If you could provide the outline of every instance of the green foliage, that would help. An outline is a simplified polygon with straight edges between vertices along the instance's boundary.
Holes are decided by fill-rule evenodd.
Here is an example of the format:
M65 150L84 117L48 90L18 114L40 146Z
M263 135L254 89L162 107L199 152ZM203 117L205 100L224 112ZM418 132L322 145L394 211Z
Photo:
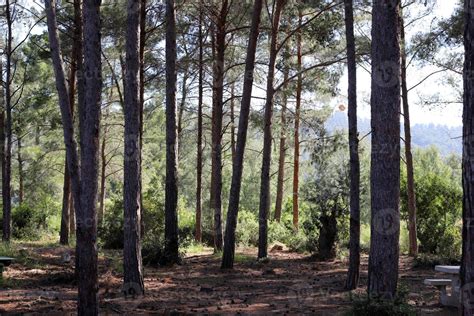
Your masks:
M12 212L12 233L15 238L29 240L39 240L44 232L51 230L55 219L52 213L55 209L47 209L49 204L46 200L44 204L38 204L34 209L31 205L23 204L15 207Z
M462 209L462 190L460 177L458 172L454 167L453 157L449 157L450 160L444 159L436 148L433 147L425 150L416 150L414 156L416 201L417 209L417 228L418 238L420 242L420 252L432 254L447 258L459 258L461 249L461 225L460 221ZM402 177L401 186L402 190L401 199L401 212L404 219L407 219L407 209L406 172L402 171Z
M350 297L352 304L351 310L346 314L349 316L370 316L374 315L381 316L415 316L416 312L412 306L408 304L408 288L403 285L399 285L397 293L394 299L371 298L366 294L362 294L358 295L351 293Z
M254 246L258 244L258 231L259 227L258 220L257 216L253 213L244 209L239 211L238 219L238 223L237 227L236 236L237 243L242 246Z

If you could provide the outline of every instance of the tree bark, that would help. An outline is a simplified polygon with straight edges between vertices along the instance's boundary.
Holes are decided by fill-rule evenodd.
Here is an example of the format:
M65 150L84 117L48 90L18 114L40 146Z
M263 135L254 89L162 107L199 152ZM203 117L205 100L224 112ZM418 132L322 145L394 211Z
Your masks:
M231 87L230 114L230 119L231 145L231 149L232 161L235 157L235 153L236 147L235 149L236 144L235 139L235 134L236 129L235 124L235 83L232 83Z
M139 3L135 0L128 0L127 14L126 49L126 74L124 82L124 115L125 119L124 142L124 219L124 279L123 292L127 295L142 295L144 292L143 272L141 250L141 234L140 173L140 165L141 150L140 146L141 122L139 78L140 68L139 38L140 18L140 10L138 10Z
M5 108L6 118L4 132L5 130L5 138L4 161L2 179L3 216L3 233L2 237L3 241L10 241L11 235L11 162L12 140L12 106L11 102L12 94L11 90L12 78L11 67L12 69L12 26L13 22L11 12L10 0L6 0L5 12L7 27L7 39L5 52L6 60L5 98Z
M213 91L212 114L212 125L211 178L211 190L210 199L211 209L214 214L214 247L216 251L222 250L223 243L222 220L222 134L224 79L226 36L226 22L228 10L228 0L223 0L220 12L214 27L215 33L215 58L213 68Z
M416 212L416 201L414 177L414 171L412 150L411 143L411 129L408 97L407 76L407 58L406 51L405 28L402 10L400 13L400 32L401 36L400 40L401 44L401 77L402 97L405 141L405 153L407 173L408 212L409 245L409 255L414 256L418 255Z
M247 134L254 76L255 60L263 2L263 0L255 0L253 9L251 26L246 58L245 74L242 97L238 132L237 134L236 155L233 161L233 166L231 186L230 191L226 225L224 249L221 267L227 269L233 269L235 249L235 237L240 198L240 193L243 169L243 164Z
M98 290L97 245L97 212L96 201L98 185L98 163L100 118L101 106L102 78L101 64L100 1L94 0L85 0L83 4L84 46L84 75L84 99L83 108L80 116L82 121L81 127L81 216L77 217L77 255L80 259L79 266L79 296L78 313L82 315L97 314L99 309Z
M474 228L473 224L474 212L474 147L474 79L473 75L474 69L474 48L473 44L474 32L474 3L470 1L464 1L465 24L464 35L465 59L463 77L464 86L463 123L463 161L462 165L463 199L463 211L462 248L461 279L461 294L460 315L467 316L474 314L473 296L474 276Z
M24 173L23 166L24 162L22 156L22 141L20 136L17 140L17 153L18 167L19 187L19 205L22 205L24 200Z
M60 232L60 245L69 245L70 223L71 219L70 218L70 207L71 183L67 166L67 162L65 163L64 172L63 192L62 207L62 212Z
M370 297L379 297L393 300L397 291L399 256L399 234L400 230L399 213L400 183L400 60L399 29L399 0L388 3L383 0L376 0L373 5L372 20L372 76L371 115L372 137L371 170L371 243L369 260L368 291Z
M297 66L298 72L296 92L295 119L294 117L294 155L293 178L293 225L294 229L298 230L299 224L299 167L300 145L299 135L300 123L301 102L302 88L302 82L303 78L301 73L302 67L302 37L301 28L303 23L302 18L302 12L300 8L299 13L299 29L297 32Z
M266 258L268 254L267 252L268 244L268 215L271 201L270 192L270 175L271 161L272 139L272 121L274 101L274 81L276 60L278 51L277 50L278 38L281 15L286 0L276 0L276 5L273 14L273 18L271 35L270 56L267 79L266 98L264 120L264 138L261 173L260 197L259 216L259 235L258 258Z
M357 120L357 76L356 51L354 31L353 0L345 0L345 20L348 64L348 113L349 135L350 174L350 237L349 248L350 252L349 261L349 266L346 284L346 289L351 290L356 289L359 283L360 255L360 172L359 149L359 144Z
M73 210L70 206L71 194L71 181L68 168L67 157L65 157L63 193L61 225L60 236L60 244L67 245L69 242L69 236L73 230L71 228L71 218L74 218ZM72 49L71 63L69 77L69 104L73 122L74 120L74 108L76 88L76 77L78 64L78 60L82 56L78 53L81 49L81 38L80 40L81 33L78 25L81 21L78 22L76 16L74 19L74 43ZM74 10L76 11L76 6Z
M105 200L106 178L106 169L107 165L106 152L106 146L107 128L108 127L104 126L103 131L101 144L100 149L100 157L101 161L100 166L101 167L100 174L100 178L99 201L98 222L98 226L101 227L103 223L105 210Z
M177 151L178 141L176 117L176 60L177 56L176 37L175 0L167 0L166 5L166 142L167 146L166 151L166 181L165 204L165 259L168 264L179 263L178 225L177 209L178 197L178 166Z
M202 146L203 126L203 100L204 78L204 54L203 17L202 0L200 1L199 30L199 76L198 81L199 81L198 111L197 154L196 165L197 174L196 183L196 215L195 240L198 242L202 242L202 160L203 150Z
M288 96L287 95L288 84L285 84L283 88L282 99L282 106L280 115L281 125L279 152L278 173L276 198L274 218L277 222L280 222L281 218L283 202L284 184L285 171L286 145L286 129L287 121L286 116ZM284 77L284 81L287 82L289 77L289 68L287 64L285 64Z
M6 83L3 77L3 62L0 58L0 161L1 165L2 179L3 179L5 172L5 91L4 87L6 87ZM3 231L5 223L3 224L2 229ZM5 220L5 216L1 219ZM2 190L3 188L3 181L2 183Z
M64 132L64 138L69 172L70 174L77 221L76 268L78 280L78 315L98 315L98 282L96 233L97 229L96 203L98 175L98 152L102 82L101 73L100 34L100 3L92 0L84 1L84 14L83 19L85 43L84 48L84 72L88 76L82 76L82 57L78 60L80 72L79 97L79 111L81 134L81 161L80 170L74 134L74 127L64 72L61 58L55 7L55 1L45 0L51 53L55 74ZM79 1L77 4L80 9L75 11L79 17L81 13Z

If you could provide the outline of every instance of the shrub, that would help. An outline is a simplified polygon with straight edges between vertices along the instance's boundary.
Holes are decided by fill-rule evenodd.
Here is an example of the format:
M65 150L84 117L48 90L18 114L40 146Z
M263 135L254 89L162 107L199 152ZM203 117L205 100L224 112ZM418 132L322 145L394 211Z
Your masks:
M40 210L33 208L25 204L21 204L23 205L15 207L12 211L12 234L14 238L33 240L38 240L41 236L41 231L48 228L48 214L44 213Z
M416 312L412 306L408 304L408 289L405 285L400 285L397 292L395 299L370 299L367 294L355 295L351 293L351 299L352 305L351 310L346 314L353 316L369 316L373 315L382 316L415 316Z
M258 220L257 216L253 213L249 211L245 210L240 210L238 217L238 222L236 234L236 243L242 246L254 246L258 245L258 233L259 227Z

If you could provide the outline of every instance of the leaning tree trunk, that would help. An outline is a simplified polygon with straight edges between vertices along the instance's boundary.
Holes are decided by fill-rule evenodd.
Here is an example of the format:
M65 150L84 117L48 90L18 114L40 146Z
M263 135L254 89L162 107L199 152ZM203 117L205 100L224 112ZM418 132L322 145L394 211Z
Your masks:
M76 143L74 137L74 127L64 72L60 52L61 52L57 28L55 1L45 0L49 38L53 67L55 74L64 132L64 138L68 167L71 178L74 206L77 216L76 272L78 279L78 315L98 315L98 273L97 268L96 221L97 167L97 159L100 116L100 99L102 84L101 78L100 33L100 21L99 4L91 0L84 2L84 20L86 44L84 54L85 72L89 74L79 81L84 82L84 91L79 83L79 108L81 132L81 168L79 172L79 162Z
M243 164L247 134L249 119L255 64L255 59L261 19L261 13L263 5L263 0L255 0L253 9L252 20L246 58L245 74L242 97L238 132L237 134L236 155L233 161L233 167L226 226L224 248L221 268L233 269L235 249L235 237L240 198L240 193L243 169Z
M278 51L277 46L281 14L286 0L277 0L273 17L270 50L270 56L267 79L266 98L264 120L264 142L262 159L261 176L259 215L259 233L258 258L266 258L268 254L267 252L268 244L268 215L270 207L270 176L271 160L272 138L272 121L274 101L274 80L276 60Z
M69 236L71 233L70 225L71 217L73 217L73 209L68 206L70 206L71 192L71 181L68 168L67 158L65 158L63 191L62 210L60 238L60 244L67 245L69 242ZM75 17L74 30L74 43L72 49L71 63L69 77L69 98L70 110L73 122L74 120L74 107L76 87L76 76L78 64L78 59L82 56L77 52L81 49L79 45L81 44L80 38L81 34Z
M394 1L388 4L383 0L375 0L373 6L372 21L372 72L371 119L372 133L371 174L371 236L368 279L368 292L371 297L381 297L387 299L395 299L398 279L399 241L400 224L399 217L400 179L400 57L399 34L399 1Z
M7 27L7 38L5 54L6 58L6 68L5 91L5 108L6 118L4 131L5 133L5 141L4 158L2 180L3 215L3 234L2 239L5 241L9 241L11 237L11 163L12 141L12 91L11 93L12 75L11 71L12 65L12 26L13 22L11 12L10 1L6 0L5 12Z
M139 72L140 68L139 47L139 38L140 12L137 8L136 0L128 0L127 17L126 46L126 76L124 82L124 115L125 119L124 140L124 224L124 262L124 278L123 293L133 295L142 295L144 292L143 272L141 250L141 234L140 173L140 159L141 155L140 140L140 124L141 120L140 113L140 105Z
M411 133L410 116L408 98L407 75L407 61L406 48L405 31L403 13L400 11L400 32L401 36L400 40L401 44L401 76L402 98L404 123L405 143L405 150L407 174L408 211L409 248L409 256L415 256L418 254L417 235L416 210L415 185L414 180L414 171L412 150L411 143Z
M350 173L350 238L349 247L350 251L349 262L349 267L345 289L352 290L357 288L359 280L360 258L360 172L359 149L359 143L357 121L357 78L356 73L357 69L356 58L356 51L354 31L353 0L345 0L345 20L348 64L348 112L349 134Z
M166 174L165 207L165 259L168 264L179 263L178 226L177 206L178 200L178 177L177 140L178 142L176 115L176 57L177 53L176 40L175 0L167 0L166 5L166 146Z
M465 58L463 79L464 83L463 130L463 162L462 167L463 193L463 219L462 242L461 284L461 300L460 311L463 316L473 315L474 311L473 299L474 275L474 228L473 224L474 212L474 147L474 79L473 75L474 69L474 48L473 44L474 32L474 4L470 1L465 1L464 7L465 17L464 43L465 49Z
M294 124L294 155L293 178L293 227L297 230L299 226L299 168L300 146L299 134L300 124L301 99L302 93L302 82L303 78L301 73L302 67L302 36L301 31L302 23L302 13L299 9L299 29L297 33L297 68L299 73L297 78L296 97L295 113Z
M210 198L211 208L214 214L214 247L216 251L222 250L223 241L222 222L222 134L224 79L224 74L226 39L226 19L228 11L228 0L223 0L221 10L215 26L215 59L213 67L213 89L212 122L212 147L211 158L212 162L211 179L211 191Z
M199 18L199 75L198 82L199 80L198 112L197 150L196 169L197 170L196 177L196 214L195 239L198 243L202 241L202 165L203 147L202 149L203 142L202 138L203 134L203 115L202 110L203 105L204 71L204 64L203 21L203 17L202 0L200 2L201 6Z

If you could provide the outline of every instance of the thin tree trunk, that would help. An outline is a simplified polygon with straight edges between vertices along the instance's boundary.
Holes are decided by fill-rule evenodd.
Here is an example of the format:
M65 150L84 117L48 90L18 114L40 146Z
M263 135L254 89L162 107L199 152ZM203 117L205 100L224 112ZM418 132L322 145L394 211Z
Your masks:
M166 152L166 175L165 210L165 257L168 264L179 263L178 223L177 211L178 195L178 162L177 151L178 141L176 115L176 60L177 56L176 35L175 4L175 0L167 0L166 5L166 141L167 145Z
M371 165L371 235L368 278L368 292L371 297L380 297L393 300L397 291L399 258L399 235L400 231L399 212L400 182L400 60L399 29L399 1L388 3L383 0L376 0L373 5L372 20L372 83L371 110L372 142Z
M284 80L285 84L283 88L282 97L282 104L280 116L281 124L279 151L278 171L277 186L276 198L274 218L277 222L280 222L281 218L283 202L284 186L285 169L286 147L286 130L287 118L286 120L287 103L288 99L287 94L288 85L287 83L289 76L289 68L287 64L285 64L284 76Z
M179 105L178 116L177 129L178 127L178 143L180 147L181 146L183 130L183 118L185 109L187 94L187 87L188 75L186 71L183 75L183 78L181 90L181 101ZM180 152L181 152L179 147L178 148L178 158L180 154Z
M235 124L235 83L232 83L231 88L230 112L230 119L231 143L231 147L232 161L235 157L235 153L236 147L235 149L236 144L235 139L235 134L236 129Z
M274 101L274 81L276 60L278 51L277 50L278 38L281 13L285 4L286 0L277 0L273 16L270 50L270 56L267 79L266 98L264 120L264 142L262 159L260 197L259 214L259 235L258 258L266 258L268 254L267 252L268 244L268 217L271 199L270 194L270 175L271 161L272 139L272 121Z
M5 172L5 92L4 87L7 85L3 78L3 62L0 58L0 158L2 177L3 179ZM4 226L1 227L4 229ZM2 188L3 190L3 183ZM2 219L5 220L5 218Z
M74 201L72 195L72 191L69 195L69 200L68 198L69 204L70 215L69 218L69 227L70 237L74 237L76 233L76 218L74 206Z
M12 76L11 70L12 66L12 22L13 24L11 13L10 0L6 0L5 12L7 25L7 40L5 53L6 57L6 68L5 91L5 110L6 114L5 129L5 138L4 165L2 179L3 216L3 234L2 239L5 241L10 241L11 235L11 160L12 138L12 115L11 100L12 94L11 92Z
M357 120L357 76L356 51L354 31L353 0L345 0L345 20L348 64L348 112L349 134L350 173L350 237L349 248L350 250L348 274L345 289L352 290L357 288L359 281L360 257L360 172L359 149L359 144Z
M197 242L202 242L202 160L203 150L202 146L203 126L203 99L204 77L204 55L203 18L202 0L200 2L201 6L199 20L199 79L198 114L197 150L197 164L196 168L197 172L196 199L196 219L195 238Z
M17 153L18 167L19 187L19 205L22 205L24 200L24 177L23 166L24 162L22 156L22 143L21 138L17 138Z
M414 173L413 158L411 146L411 131L409 107L408 97L407 76L407 64L406 47L405 32L403 14L404 13L400 12L400 32L401 36L400 40L401 44L401 75L402 97L404 123L405 143L405 150L407 174L408 211L409 246L409 256L415 256L418 254L417 236L416 211L415 185L414 183Z
M100 178L99 203L98 222L98 226L101 227L103 223L105 211L105 200L106 178L107 161L106 156L106 149L107 127L105 126L103 131L102 140L100 148L101 166Z
M124 259L124 278L123 293L133 295L142 295L144 292L143 272L141 250L141 235L140 174L140 159L141 155L140 140L140 134L141 130L139 77L140 69L139 42L140 12L137 8L136 0L128 0L127 16L126 47L126 75L124 82L124 115L125 119L124 144L124 187L123 191L124 197L124 239L124 247L123 251Z
M70 226L71 217L74 217L72 208L70 208L71 192L71 182L68 169L67 156L65 159L63 191L61 226L60 235L60 244L67 245L69 242L69 236L72 230ZM78 54L80 42L80 35L78 29L77 22L75 19L74 32L74 43L72 49L71 63L69 77L69 104L73 122L74 120L74 108L76 88L76 78L78 63L78 59L82 57Z
M63 191L62 208L62 212L60 232L60 245L69 245L70 225L70 220L71 222L70 215L71 215L69 206L70 206L71 187L71 183L67 166L67 162L65 162L64 171Z
M293 179L293 227L297 230L299 226L299 168L300 146L299 134L300 124L301 101L302 91L302 83L303 78L301 73L302 67L302 40L301 27L303 22L302 19L302 12L300 8L299 13L299 26L300 28L297 33L297 68L299 74L297 78L296 97L295 113L294 124L294 146Z
M230 191L226 225L224 249L221 267L227 269L233 269L235 249L235 237L240 198L240 193L243 170L243 164L247 134L248 127L253 85L256 52L263 4L263 0L255 0L252 15L252 20L246 57L245 76L244 80L240 114L239 125L237 136L236 155L233 161L233 166L231 186Z
M463 199L463 219L462 242L461 284L461 294L460 315L467 316L473 315L474 311L473 298L474 270L474 228L473 224L474 212L474 150L474 79L473 75L474 69L474 48L473 44L474 32L474 3L471 1L464 1L465 22L464 37L465 56L464 71L463 75L464 89L463 124L463 161L462 165Z
M226 22L228 10L228 0L223 0L221 10L214 27L215 31L215 42L214 40L215 58L213 68L213 91L212 114L212 147L211 158L212 162L211 179L211 192L210 197L211 209L214 214L214 247L216 251L222 250L223 243L222 220L222 134L224 79L226 36Z

